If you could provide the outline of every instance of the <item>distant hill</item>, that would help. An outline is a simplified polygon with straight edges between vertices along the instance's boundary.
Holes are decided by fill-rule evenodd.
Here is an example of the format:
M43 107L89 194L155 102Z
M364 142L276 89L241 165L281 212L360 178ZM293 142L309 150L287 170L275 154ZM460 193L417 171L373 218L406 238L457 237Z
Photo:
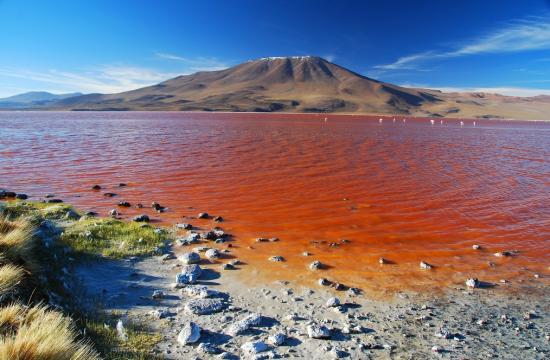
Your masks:
M407 88L383 82L363 76L319 57L311 56L292 57L268 57L246 62L221 71L200 72L170 79L159 84L116 94L91 94L55 100L41 107L54 110L164 110L187 111L313 112L344 113L387 114L435 117L456 117L542 119L550 117L550 102L548 96L528 97L515 97L481 93L444 93L438 90Z
M4 98L0 98L0 108L23 108L28 107L43 106L55 101L62 100L68 98L82 95L82 93L74 92L76 93L59 94L55 94L47 92L39 91L34 91L32 92L28 92Z

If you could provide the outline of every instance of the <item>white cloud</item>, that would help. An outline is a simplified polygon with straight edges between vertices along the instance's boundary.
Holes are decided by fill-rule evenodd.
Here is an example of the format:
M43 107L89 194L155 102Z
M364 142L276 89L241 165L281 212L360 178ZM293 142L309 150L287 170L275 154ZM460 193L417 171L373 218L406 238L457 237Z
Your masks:
M450 58L477 54L517 52L535 50L550 49L550 17L539 17L516 21L504 28L465 43L453 49L446 51L437 51L433 50L409 55L399 58L393 63L375 66L375 68L385 70L416 69L420 63L431 60L436 59Z
M413 84L407 83L399 85L405 87L421 88L439 90L449 93L450 92L479 92L495 94L499 94L509 96L517 96L526 97L542 95L550 95L550 89L533 88L517 87L510 87L506 86L500 87L444 87L432 86L424 84Z
M179 55L168 53L161 52L157 52L155 55L159 58L167 60L182 62L190 72L205 71L212 71L221 70L225 69L229 67L225 62L221 61L216 58L200 57L184 57Z
M96 69L80 72L60 71L55 69L51 69L43 72L12 68L4 69L0 69L0 76L7 77L18 78L32 82L39 83L45 87L56 89L59 91L78 91L88 93L94 92L105 93L113 93L131 90L145 86L152 85L176 76L180 74L138 67L120 66L109 65L100 67Z

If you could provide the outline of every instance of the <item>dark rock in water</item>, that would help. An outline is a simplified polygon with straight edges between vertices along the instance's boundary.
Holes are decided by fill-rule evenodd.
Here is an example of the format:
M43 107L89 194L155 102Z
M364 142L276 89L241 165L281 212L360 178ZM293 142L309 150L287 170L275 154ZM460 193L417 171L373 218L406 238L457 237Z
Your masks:
M220 223L218 222L223 222L224 220L221 216L218 216L214 217L213 221L214 219L214 221Z
M55 199L56 198L52 199L48 199L47 202L48 203L63 203L63 200L59 199Z
M163 212L165 209L165 207L161 206L159 203L155 202L154 201L151 205L151 207L155 210L159 212Z
M134 206L137 208L143 208L143 205L140 203L139 203Z
M118 206L123 207L129 207L132 205L129 202L125 201L120 201L118 204Z
M142 215L135 216L133 219L133 221L138 222L149 222L150 220L149 216L145 214L140 214Z
M92 188L92 190L96 190L96 191L101 189L102 188L101 186L96 184L97 185L93 185Z
M50 194L46 194L45 197L46 198L51 198L55 197L55 194L54 194L48 193Z
M118 187L125 187L128 185L125 183L120 183L119 182Z
M216 240L218 238L217 234L213 231L208 231L208 232L201 234L201 237L208 240Z
M4 190L0 190L0 198L12 198L16 197L17 194L14 192Z
M115 209L113 209L109 211L109 216L114 217L112 218L116 218L119 214L120 215L118 211Z
M16 194L15 198L17 199L24 200L28 199L28 196L26 194L20 193L18 194Z
M103 194L105 195L103 196L108 197L113 197L117 195L117 194L109 192Z
M208 213L202 212L203 213L199 213L197 217L197 218L202 219L208 219L209 217Z
M94 217L98 215L96 212L92 211L87 211L85 214L85 216Z

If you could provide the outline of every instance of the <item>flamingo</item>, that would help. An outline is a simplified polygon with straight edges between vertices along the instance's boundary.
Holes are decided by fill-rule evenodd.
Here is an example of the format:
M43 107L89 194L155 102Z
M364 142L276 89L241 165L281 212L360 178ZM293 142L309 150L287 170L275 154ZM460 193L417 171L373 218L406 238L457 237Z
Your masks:
M464 126L464 122L462 121L460 121L460 126Z
M383 118L380 118L379 121L380 124L382 124L383 120Z
M432 118L430 121L431 125L434 125L435 122Z
M441 120L440 122L441 126L443 124L443 120Z
M476 122L474 120L473 124L474 128L476 126Z
M403 119L403 123L406 123L406 119Z

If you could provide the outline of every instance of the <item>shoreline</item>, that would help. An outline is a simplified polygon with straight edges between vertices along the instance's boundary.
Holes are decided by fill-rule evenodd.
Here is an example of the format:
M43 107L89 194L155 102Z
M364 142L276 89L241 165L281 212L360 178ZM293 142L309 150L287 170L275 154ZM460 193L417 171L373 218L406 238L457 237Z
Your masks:
M254 284L243 280L251 269L244 263L235 262L230 249L205 239L190 246L179 246L172 242L164 244L157 255L93 260L74 264L74 275L85 290L83 301L92 300L92 305L102 304L102 308L120 321L123 326L134 321L147 324L161 339L151 350L152 354L168 359L200 357L234 359L241 358L397 358L438 356L452 358L462 357L499 356L506 358L543 358L549 354L550 328L545 319L550 310L548 287L540 283L518 293L499 291L500 287L468 289L465 285L449 287L443 294L399 292L390 299L378 299L356 290L337 291L327 286L307 286L284 279ZM209 249L220 248L216 256L200 248L199 273L194 279L186 278L179 286L173 287L178 276L192 270L183 254L206 244ZM66 227L80 220L63 220ZM234 263L232 270L222 264Z

